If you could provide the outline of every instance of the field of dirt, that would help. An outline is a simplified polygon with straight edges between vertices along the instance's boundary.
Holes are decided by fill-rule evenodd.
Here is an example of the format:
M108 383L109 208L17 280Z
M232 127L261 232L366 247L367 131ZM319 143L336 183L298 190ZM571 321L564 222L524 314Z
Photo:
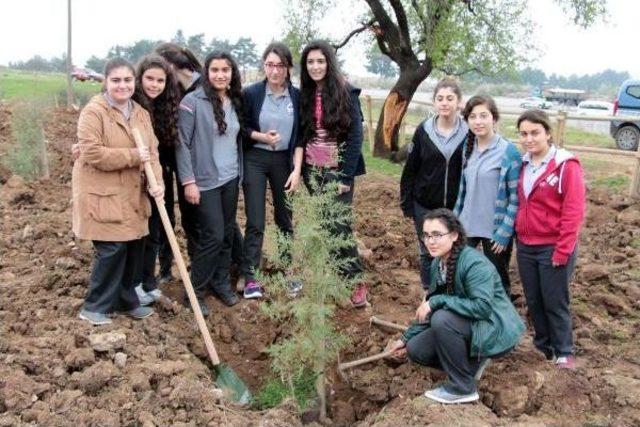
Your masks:
M183 290L178 280L162 289L169 298L155 306L156 315L139 322L118 315L111 325L95 328L77 318L87 286L93 253L90 243L76 240L71 233L69 146L74 142L77 114L53 110L45 130L52 162L52 179L27 183L0 168L0 426L27 425L67 426L156 425L235 425L280 426L299 425L302 419L290 402L266 411L230 406L216 394L212 372L191 311L182 306ZM517 350L491 364L479 384L480 404L449 406L431 403L420 395L444 377L442 373L410 364L394 365L378 362L350 371L348 384L332 368L327 374L330 423L334 425L387 426L414 425L552 425L631 426L640 424L640 204L619 195L591 189L588 194L589 210L582 236L576 277L571 289L578 364L576 371L559 371L532 348L530 328ZM398 184L391 178L372 173L358 182L356 193L357 237L370 251L365 262L371 293L371 306L364 310L339 309L335 320L340 329L351 337L351 345L341 355L342 362L378 353L396 333L368 325L372 314L393 322L409 323L420 297L416 242L412 224L403 218L398 207ZM270 375L267 347L282 336L282 326L273 324L260 312L257 301L244 301L230 309L210 298L211 315L207 321L222 360L229 364L255 392ZM0 153L5 153L10 142L10 111L0 105ZM515 304L524 318L527 314L518 280L514 282Z

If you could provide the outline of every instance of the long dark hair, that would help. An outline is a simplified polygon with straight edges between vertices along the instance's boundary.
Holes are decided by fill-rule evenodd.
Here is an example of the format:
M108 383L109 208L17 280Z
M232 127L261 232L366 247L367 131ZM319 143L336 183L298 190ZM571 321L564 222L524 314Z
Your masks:
M201 66L200 62L190 50L173 43L162 43L155 48L155 53L159 55L179 69L187 69L191 71L196 71L200 70Z
M161 146L168 147L176 147L178 143L178 133L177 129L178 113L178 107L180 100L180 93L175 76L167 61L158 55L151 54L143 57L137 65L136 80L136 86L133 99L149 112L151 117L155 135L158 139ZM162 93L154 99L149 98L144 92L142 82L143 76L146 71L154 68L160 69L165 73L166 77L165 87Z
M286 66L287 74L287 81L290 81L291 73L291 69L293 66L293 62L292 55L290 50L284 43L280 42L271 42L265 49L262 55L262 62L266 61L267 56L271 53L277 55L282 62Z
M322 91L322 124L331 138L340 138L347 134L351 123L350 111L351 107L350 94L343 76L340 71L334 49L326 41L316 40L309 43L304 49L301 56L300 69L301 84L300 97L301 122L303 139L307 141L313 137L315 130L314 112L317 85L308 72L306 62L310 51L319 49L326 58L327 70Z
M423 218L422 224L424 227L424 222L428 220L439 220L445 227L448 233L456 232L458 236L457 240L453 242L452 247L446 262L446 272L445 285L447 294L452 294L454 289L454 284L457 260L460 253L466 244L467 238L465 229L460 221L451 210L444 208L439 208L427 212Z
M218 126L219 134L221 135L226 133L227 125L225 118L222 101L219 94L214 88L209 80L209 67L212 61L217 59L222 60L226 60L232 69L232 75L230 84L227 89L227 93L235 110L241 129L243 128L242 113L241 76L237 65L234 59L229 53L221 51L215 51L206 56L202 74L203 76L201 84L205 93L213 106L214 118Z
M482 105L486 106L489 111L492 115L495 124L499 119L499 113L498 108L493 98L487 95L475 95L468 100L463 111L463 118L468 124L468 119L473 109L477 106ZM466 168L468 160L472 153L477 138L470 128L469 128L464 156L463 168Z

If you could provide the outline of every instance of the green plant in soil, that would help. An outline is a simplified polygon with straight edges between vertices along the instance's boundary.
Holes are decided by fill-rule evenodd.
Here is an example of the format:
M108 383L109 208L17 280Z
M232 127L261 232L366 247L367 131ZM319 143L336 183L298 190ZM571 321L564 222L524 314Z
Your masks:
M289 199L294 215L294 238L269 228L267 242L272 242L271 247L266 250L268 260L274 268L271 274L258 274L258 278L269 292L270 301L263 303L262 309L270 318L283 324L283 328L288 334L285 338L274 344L268 350L273 359L272 368L276 376L288 388L288 395L293 396L303 409L308 400L308 396L300 396L301 384L314 380L321 419L326 413L324 383L324 372L327 366L335 362L339 352L347 343L347 337L337 332L333 322L333 316L336 306L347 302L351 289L361 278L346 279L339 273L354 260L340 256L340 251L354 244L353 237L331 232L340 224L352 221L352 209L337 200L337 183L322 186L314 185L314 196L301 189ZM292 280L304 284L301 293L295 298L290 298L289 291Z
M44 117L43 108L43 104L37 100L30 100L32 101L15 104L12 109L11 126L14 143L3 160L4 164L13 174L21 176L27 180L32 180L47 174L48 169L46 151L43 129Z

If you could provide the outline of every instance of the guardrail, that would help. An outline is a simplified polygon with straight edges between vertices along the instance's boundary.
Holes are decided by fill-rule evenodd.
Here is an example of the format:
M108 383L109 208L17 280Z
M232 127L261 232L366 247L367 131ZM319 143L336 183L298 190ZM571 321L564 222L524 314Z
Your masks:
M555 122L554 135L554 141L561 147L565 147L565 136L566 122L570 120L593 121L600 121L604 122L613 121L640 121L640 116L595 116L574 114L561 110L548 110L547 113L551 119ZM595 154L603 154L621 157L635 157L636 163L630 187L630 195L636 198L640 198L640 143L637 151L628 151L594 147L571 145L566 147L573 152L579 152ZM366 110L366 115L365 120L367 127L367 131L370 148L373 152L375 133L374 126L378 125L373 119L373 101L380 101L384 104L385 98L375 98L370 95L364 95ZM419 124L408 123L403 119L400 125L399 136L399 141L405 141L407 128L414 130ZM526 109L518 108L500 108L500 116L519 116ZM424 101L412 100L409 106L425 106L429 108L433 108L433 103Z

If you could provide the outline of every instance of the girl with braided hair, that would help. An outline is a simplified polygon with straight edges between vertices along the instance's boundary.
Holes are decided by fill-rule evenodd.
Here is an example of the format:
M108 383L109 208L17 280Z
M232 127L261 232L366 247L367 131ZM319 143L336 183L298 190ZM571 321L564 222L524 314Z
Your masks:
M400 339L389 346L396 356L407 355L410 360L419 364L444 370L449 377L440 387L425 392L425 396L440 403L464 403L478 400L477 383L490 358L505 355L517 345L525 328L522 321L505 292L499 275L490 261L478 251L466 245L466 233L459 219L448 209L440 208L428 212L423 218L423 241L433 260L430 269L430 285L428 294L416 311L416 324L409 328Z
M464 145L462 164L462 171L458 196L454 211L467 231L468 243L471 247L481 246L484 254L494 265L499 273L507 295L510 295L509 265L513 244L514 224L518 206L517 185L522 161L520 153L514 144L496 132L495 126L499 119L499 113L495 102L490 96L476 95L468 100L463 111L463 116L469 127L468 137Z

